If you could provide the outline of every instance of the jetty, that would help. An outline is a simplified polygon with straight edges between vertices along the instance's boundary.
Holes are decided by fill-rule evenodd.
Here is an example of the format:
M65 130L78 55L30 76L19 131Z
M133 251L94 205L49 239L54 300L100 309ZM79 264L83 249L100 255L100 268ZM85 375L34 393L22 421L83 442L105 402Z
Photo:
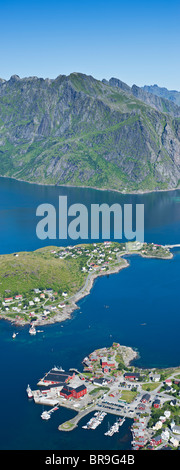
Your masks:
M91 407L89 405L88 409L78 412L76 416L68 421L65 422L60 425L59 425L58 429L61 431L70 431L77 427L78 424L81 419L90 413L94 411L97 411L114 415L119 416L117 417L123 416L124 418L127 417L127 413L125 412L124 414L123 409L116 410L118 409L111 409L106 406L96 404Z
M95 411L97 410L96 406L93 405L91 408L89 405L88 409L81 411L73 418L68 421L65 422L58 426L58 430L61 431L70 431L77 427L78 423L82 418L90 413L90 412Z
M43 411L41 415L41 418L46 420L50 419L51 415L54 411L58 410L59 406L58 404L57 406L56 406L52 408L48 411Z
M172 245L164 245L164 248L170 248L168 249L176 248L180 247L180 244L176 244Z

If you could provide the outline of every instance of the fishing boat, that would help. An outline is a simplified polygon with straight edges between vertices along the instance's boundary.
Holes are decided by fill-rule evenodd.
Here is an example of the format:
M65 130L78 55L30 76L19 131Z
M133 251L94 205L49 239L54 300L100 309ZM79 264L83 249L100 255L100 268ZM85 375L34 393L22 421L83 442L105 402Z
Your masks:
M58 371L65 372L65 370L61 367L63 366L54 366L52 370L54 371Z
M125 419L126 418L121 419L120 417L110 428L106 433L103 434L106 436L111 436L115 433L119 432L119 426L120 426L124 423Z
M29 334L34 335L36 335L36 330L34 326L35 325L32 325L29 330Z
M99 426L102 422L107 413L103 412L96 412L92 418L88 421L86 425L82 426L82 428L87 429L93 429L93 430L97 428L97 426Z
M32 391L29 385L29 383L26 390L28 397L28 398L32 398L33 396Z

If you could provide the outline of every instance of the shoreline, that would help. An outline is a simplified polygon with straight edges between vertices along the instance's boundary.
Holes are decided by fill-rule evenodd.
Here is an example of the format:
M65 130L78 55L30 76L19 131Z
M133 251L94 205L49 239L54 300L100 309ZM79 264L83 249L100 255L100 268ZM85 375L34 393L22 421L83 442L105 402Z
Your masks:
M169 260L173 258L174 256L173 257L173 253L170 252L168 256L163 258L163 257L154 256L150 256L140 253L138 254L143 258L152 259L156 259Z
M13 177L15 176L10 176L0 175L0 178L9 179L15 180L16 181L33 185L43 186L48 187L46 186L61 188L67 188L86 189L98 191L116 192L121 195L123 196L130 195L141 195L160 192L169 192L173 191L180 190L180 186L175 188L165 189L155 189L149 190L151 189L143 190L121 191L117 189L107 188L101 188L94 186L88 186L84 185L80 186L68 184L56 184L45 182L44 183L32 181L28 181L24 179Z
M174 255L170 251L169 256L164 257L153 256L149 256L137 251L128 253L127 252L120 256L120 260L124 262L116 265L109 269L109 271L94 272L88 275L83 286L80 289L80 290L71 297L70 304L65 306L62 311L58 310L58 312L52 317L48 319L43 319L45 320L38 319L33 322L33 320L28 320L28 321L9 318L8 315L0 314L0 319L3 319L9 321L16 326L24 326L29 325L32 323L36 326L43 326L57 323L61 323L67 320L72 318L73 311L80 309L80 308L77 304L80 300L89 295L96 279L105 276L119 273L123 269L128 268L131 264L123 257L126 256L138 255L143 258L150 259L155 259L168 260L173 259Z
M63 314L59 311L54 317L46 320L38 320L34 322L35 326L40 326L53 324L57 323L61 323L71 318L72 313L76 310L81 309L77 304L80 300L89 295L93 286L95 279L107 275L116 274L122 269L129 267L129 264L127 260L122 260L124 261L124 265L117 266L111 269L107 272L96 273L92 273L90 277L86 279L84 286L74 295L71 301L71 305L67 305L64 309ZM4 316L0 318L5 319L9 321L17 326L23 326L27 325L31 323L30 321L24 321L18 322L15 318L14 320Z

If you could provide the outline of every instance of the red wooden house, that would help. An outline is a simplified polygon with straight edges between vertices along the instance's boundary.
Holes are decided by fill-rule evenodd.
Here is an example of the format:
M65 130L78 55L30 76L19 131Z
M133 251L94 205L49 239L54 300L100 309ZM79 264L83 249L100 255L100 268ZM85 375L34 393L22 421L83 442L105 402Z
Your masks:
M152 438L150 443L153 447L161 444L162 442L162 440L161 435L159 435L157 436Z
M72 397L78 399L83 396L87 393L87 389L85 385L82 385L78 387L75 389L72 387L70 387L65 385L60 392L60 395L67 399L71 398Z

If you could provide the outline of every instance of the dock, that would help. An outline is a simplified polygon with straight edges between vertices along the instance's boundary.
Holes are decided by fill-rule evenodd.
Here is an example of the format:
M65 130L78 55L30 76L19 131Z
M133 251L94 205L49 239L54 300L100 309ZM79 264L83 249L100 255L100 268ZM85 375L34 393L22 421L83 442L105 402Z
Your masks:
M41 418L46 420L50 419L52 413L60 408L59 407L58 405L52 408L48 411L46 411L42 412L41 417Z

